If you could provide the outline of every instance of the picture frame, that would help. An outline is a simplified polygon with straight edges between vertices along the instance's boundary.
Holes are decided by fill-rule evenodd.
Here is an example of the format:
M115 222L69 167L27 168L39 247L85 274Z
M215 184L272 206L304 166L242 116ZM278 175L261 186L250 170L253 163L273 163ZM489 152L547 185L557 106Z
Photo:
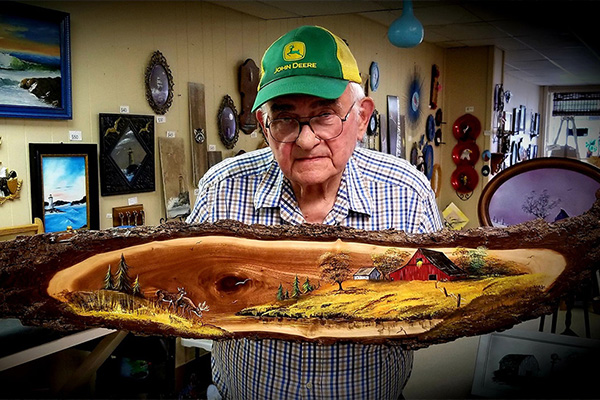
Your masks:
M220 107L218 111L217 120L220 139L227 149L233 149L239 138L239 117L234 103L229 95L225 95L222 100Z
M478 398L595 398L597 393L596 374L597 359L600 355L600 341L564 335L513 328L507 331L480 336L471 393Z
M166 114L172 104L174 83L172 73L166 59L162 53L157 50L152 55L145 72L146 98L150 106L155 113L161 115Z
M146 192L155 191L155 144L154 117L149 115L116 114L100 113L99 117L100 147L100 172L101 196Z
M481 226L505 227L529 221L541 217L549 223L563 218L577 216L589 210L595 201L595 193L600 187L600 169L592 165L578 160L559 157L549 157L532 159L520 162L501 171L491 179L483 189L478 204L478 215Z
M90 229L95 230L99 229L98 171L97 144L91 144L34 143L29 143L32 209L32 219L39 218L44 222L45 232L59 232L69 230Z
M0 105L0 117L52 119L72 119L71 53L70 48L70 13L13 2L4 2L0 14L0 23L12 29L4 29L1 53L5 61L0 69L0 81L4 94L3 101ZM18 32L18 36L10 37L10 32Z

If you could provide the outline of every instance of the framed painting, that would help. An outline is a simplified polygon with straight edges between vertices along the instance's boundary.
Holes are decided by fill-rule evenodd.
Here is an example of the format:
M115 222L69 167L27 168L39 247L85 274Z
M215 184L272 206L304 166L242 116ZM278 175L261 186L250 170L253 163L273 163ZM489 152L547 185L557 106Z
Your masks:
M0 46L0 117L55 119L72 119L72 107L70 53L70 22L68 13L12 2L3 2L0 11L0 24L2 28Z
M97 162L97 144L47 144L29 143L30 161L32 208L32 219L39 218L44 222L45 232L60 232L69 230L92 229L99 229L98 173Z
M524 161L507 168L496 175L483 189L478 206L478 214L481 225L501 227L513 225L540 218L548 222L552 222L569 217L577 216L589 210L595 201L595 193L600 187L600 169L590 164L572 159L552 157Z
M154 134L154 117L143 115L117 114L101 114L99 115L100 135L100 169L101 191L102 196L143 192L150 192L155 190Z

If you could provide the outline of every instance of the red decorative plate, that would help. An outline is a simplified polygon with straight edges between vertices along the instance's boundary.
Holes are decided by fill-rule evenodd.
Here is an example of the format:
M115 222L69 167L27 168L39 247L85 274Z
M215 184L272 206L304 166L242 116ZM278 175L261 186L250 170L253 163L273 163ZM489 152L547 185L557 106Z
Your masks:
M481 124L477 117L471 114L464 114L456 120L453 126L453 133L455 138L460 141L470 140L474 140L478 137L481 132Z
M466 165L458 166L452 174L451 177L451 182L452 186L457 192L462 193L469 193L473 191L477 186L479 178L476 170L472 166Z
M476 143L472 141L465 142L460 142L453 148L452 155L453 162L457 165L469 165L474 166L479 159L480 151Z

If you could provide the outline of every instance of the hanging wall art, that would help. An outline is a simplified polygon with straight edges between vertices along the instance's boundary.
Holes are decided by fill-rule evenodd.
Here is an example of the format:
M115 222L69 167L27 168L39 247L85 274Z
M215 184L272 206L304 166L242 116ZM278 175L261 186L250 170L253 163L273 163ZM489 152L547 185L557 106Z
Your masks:
M101 192L102 196L143 192L155 191L154 135L154 116L123 114L99 114L100 138L100 166Z

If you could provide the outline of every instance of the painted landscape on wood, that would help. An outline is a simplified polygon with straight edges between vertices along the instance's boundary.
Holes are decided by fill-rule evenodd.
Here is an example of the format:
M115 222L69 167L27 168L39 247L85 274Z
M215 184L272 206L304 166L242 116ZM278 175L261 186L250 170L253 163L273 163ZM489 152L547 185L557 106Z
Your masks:
M48 294L68 305L71 311L81 316L111 319L127 319L167 325L184 335L219 337L242 331L261 331L267 329L272 333L295 335L309 338L346 337L404 337L426 332L457 312L470 312L472 303L484 296L524 301L543 292L564 269L566 261L559 253L545 249L497 250L456 248L418 249L378 246L340 241L330 242L286 241L271 242L222 236L207 236L148 243L94 256L56 274L48 284ZM356 275L361 271L372 271L371 276Z
M199 338L264 337L323 342L347 341L372 342L396 341L412 349L509 328L522 321L550 313L564 296L579 289L600 265L600 231L600 202L585 214L552 223L538 220L508 227L490 227L456 231L447 229L429 234L410 235L392 230L375 232L323 225L281 226L247 225L234 221L192 225L176 222L155 226L42 234L0 243L0 316L20 318L23 322L66 331L101 326L142 334Z

